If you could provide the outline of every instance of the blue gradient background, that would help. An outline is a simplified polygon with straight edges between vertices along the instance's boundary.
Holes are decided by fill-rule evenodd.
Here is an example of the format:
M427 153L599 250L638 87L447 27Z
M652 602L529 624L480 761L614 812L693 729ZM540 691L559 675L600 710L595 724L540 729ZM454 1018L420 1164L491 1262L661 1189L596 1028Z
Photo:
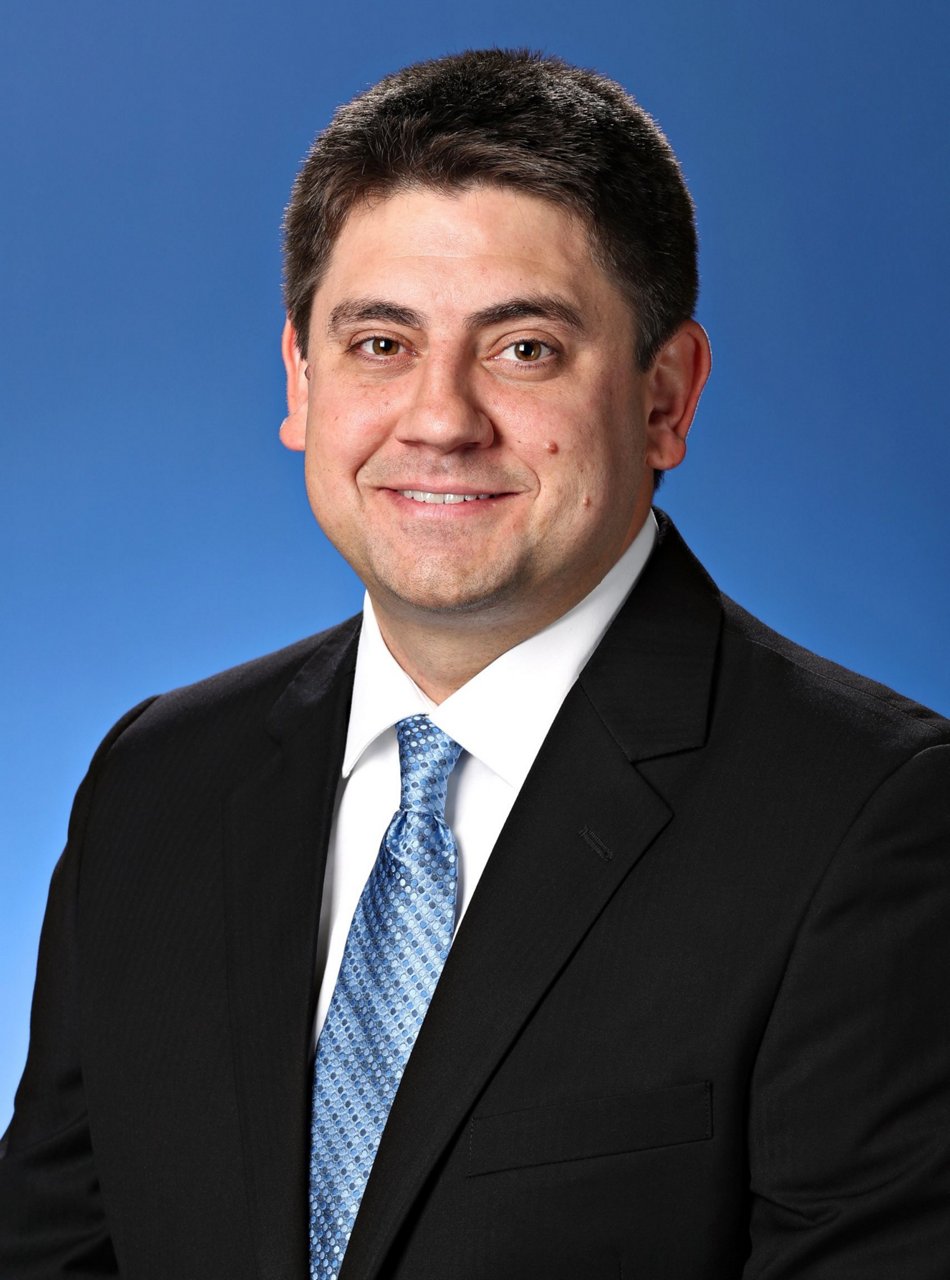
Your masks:
M774 626L822 653L950 711L946 564L948 471L945 294L948 277L948 23L945 3L806 0L792 7L753 0L520 5L489 0L479 5L243 3L12 0L3 7L2 87L3 422L3 765L0 801L0 1130L25 1056L36 947L49 874L62 844L72 793L101 734L136 700L279 646L356 610L361 590L312 524L298 458L281 450L279 219L297 163L335 105L402 63L469 46L530 44L620 79L662 123L680 157L699 208L703 285L699 317L711 334L716 361L683 468L668 481L661 498L721 586Z

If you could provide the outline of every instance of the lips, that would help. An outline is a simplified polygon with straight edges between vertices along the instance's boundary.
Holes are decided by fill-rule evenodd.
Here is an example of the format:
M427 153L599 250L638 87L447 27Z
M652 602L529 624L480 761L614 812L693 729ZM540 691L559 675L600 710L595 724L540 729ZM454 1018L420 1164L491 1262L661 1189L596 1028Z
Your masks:
M468 494L429 491L406 489L408 490L396 490L400 495L413 501L430 504L444 505L485 500L498 495L490 493Z

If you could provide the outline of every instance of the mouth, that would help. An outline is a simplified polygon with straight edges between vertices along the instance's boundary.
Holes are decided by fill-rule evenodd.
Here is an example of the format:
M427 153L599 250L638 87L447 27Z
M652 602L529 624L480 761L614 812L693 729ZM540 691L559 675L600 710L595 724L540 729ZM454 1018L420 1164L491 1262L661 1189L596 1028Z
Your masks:
M438 505L445 505L488 500L499 495L491 493L459 493L437 492L407 489L395 491L401 496L415 502Z

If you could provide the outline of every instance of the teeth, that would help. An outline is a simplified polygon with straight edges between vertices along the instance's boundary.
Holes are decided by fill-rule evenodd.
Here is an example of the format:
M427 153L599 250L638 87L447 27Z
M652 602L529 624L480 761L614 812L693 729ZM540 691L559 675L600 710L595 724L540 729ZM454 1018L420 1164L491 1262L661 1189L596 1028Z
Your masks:
M415 501L433 504L453 504L487 499L494 496L490 493L478 494L464 494L440 493L412 490L401 490L401 495Z

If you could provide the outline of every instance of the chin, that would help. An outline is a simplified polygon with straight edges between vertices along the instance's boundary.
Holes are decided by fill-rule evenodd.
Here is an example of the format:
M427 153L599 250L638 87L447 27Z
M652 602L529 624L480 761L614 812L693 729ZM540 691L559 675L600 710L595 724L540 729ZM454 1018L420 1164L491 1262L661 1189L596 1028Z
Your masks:
M421 579L409 580L378 579L379 590L393 601L395 606L435 616L466 616L489 610L501 609L516 598L521 584L515 577L500 578L496 574L490 580L469 577L462 581L456 576L426 574Z

